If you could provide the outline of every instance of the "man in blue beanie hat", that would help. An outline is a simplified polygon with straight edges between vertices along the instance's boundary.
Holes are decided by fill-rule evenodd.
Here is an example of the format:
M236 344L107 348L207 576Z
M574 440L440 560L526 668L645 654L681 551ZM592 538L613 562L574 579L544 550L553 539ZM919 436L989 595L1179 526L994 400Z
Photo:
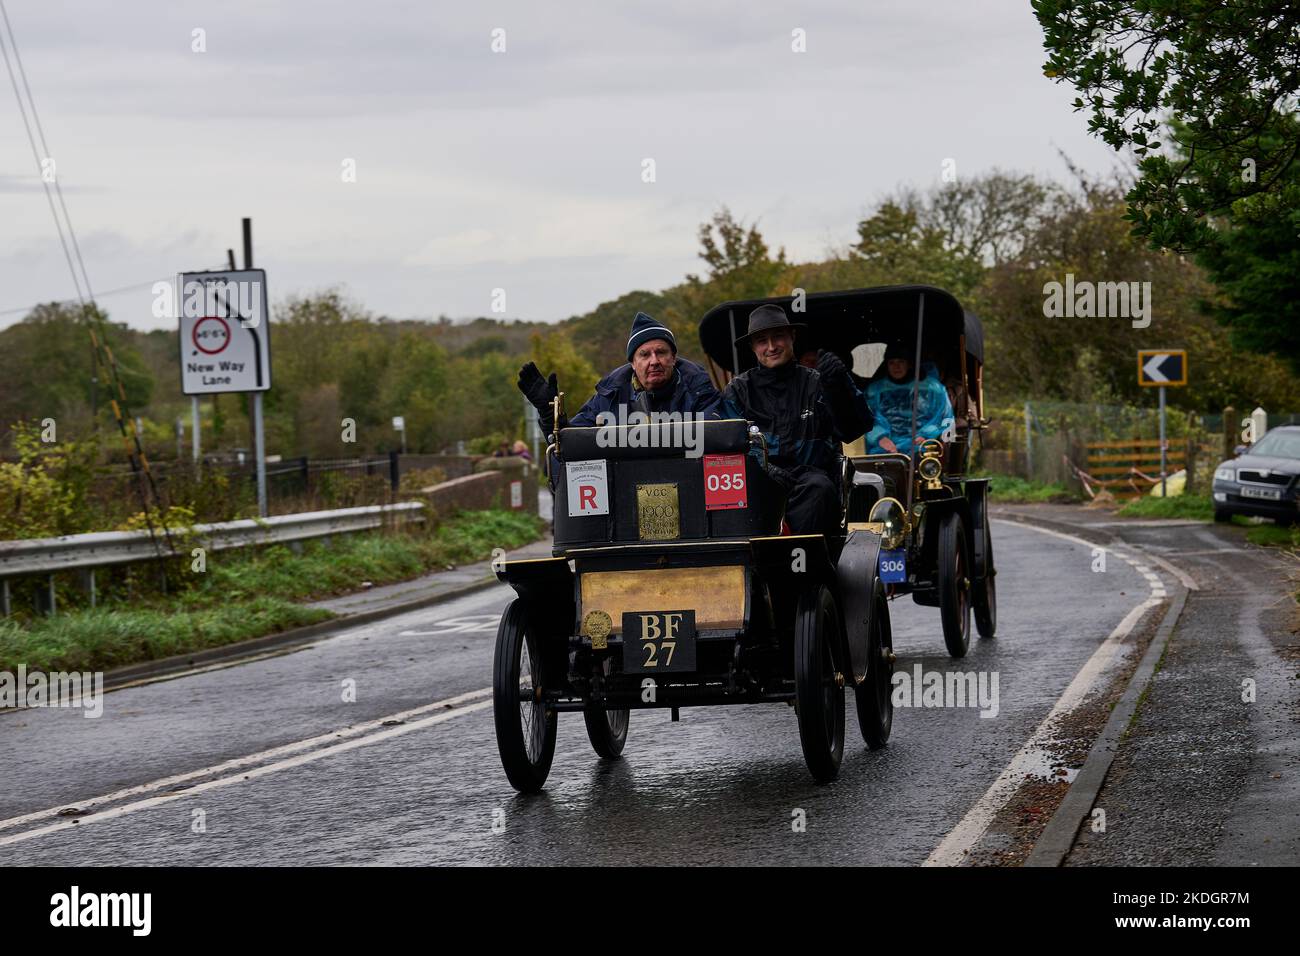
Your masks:
M598 425L597 416L607 412L624 419L630 412L698 414L715 418L719 395L703 366L678 356L673 332L645 313L639 311L634 318L626 349L628 362L607 375L597 384L595 393L574 416L560 422L558 427ZM551 403L558 392L557 376L553 373L545 380L534 362L529 362L520 370L518 387L537 410L543 434L556 432Z

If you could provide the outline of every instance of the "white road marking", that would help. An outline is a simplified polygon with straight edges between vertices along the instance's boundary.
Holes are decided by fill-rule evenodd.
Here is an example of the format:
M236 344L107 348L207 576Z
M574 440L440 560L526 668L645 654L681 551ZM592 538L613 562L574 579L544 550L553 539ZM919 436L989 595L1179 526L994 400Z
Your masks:
M247 656L240 656L182 670L146 676L105 689L105 694L122 690L240 666L316 648L333 641L357 640L363 637L382 635L389 625L409 616L426 616L431 609L446 610L460 606L473 607L491 600L499 600L500 596L495 589L489 588L451 599L442 604L402 612L392 617L361 624L348 624L344 618L337 619L338 628L321 634L317 639L304 643L269 649L265 652ZM397 636L404 636L418 632L402 632ZM0 711L1 716L11 711Z
M981 838L994 818L1019 788L1027 775L1043 766L1046 747L1053 740L1058 720L1079 705L1118 659L1122 643L1148 609L1163 603L1160 599L1150 598L1134 607L1083 666L1049 713L991 786L924 862L923 866L943 866L960 865L969 851Z
M1148 610L1164 602L1166 594L1163 582L1136 558L1113 547L1106 547L1107 551L1115 554L1142 574L1150 589L1149 597L1133 607L1082 667L1048 714L990 787L925 860L923 866L946 866L959 865L984 834L992 821L1020 787L1027 775L1041 770L1060 719L1080 705L1121 658L1122 644ZM1024 522L1011 521L1011 523L1091 549L1101 546L1082 538Z
M73 800L56 807L0 821L0 830L48 819L67 807L75 807L88 813L78 825L68 821L0 839L0 846L57 830L110 818L227 783L299 765L333 753L381 740L478 710L490 705L491 687L466 693L356 725L346 727L197 770L171 776L85 800ZM245 770L251 766L254 770L192 786L182 792L96 813L94 807L168 789L210 776ZM432 717L393 727L382 726L389 721L409 721L434 711L441 711ZM264 762L285 757L270 765Z
M441 619L432 623L435 630L406 630L399 632L398 636L404 637L413 636L427 636L434 637L458 633L474 632L479 633L494 633L498 630L501 613L495 614L474 615Z

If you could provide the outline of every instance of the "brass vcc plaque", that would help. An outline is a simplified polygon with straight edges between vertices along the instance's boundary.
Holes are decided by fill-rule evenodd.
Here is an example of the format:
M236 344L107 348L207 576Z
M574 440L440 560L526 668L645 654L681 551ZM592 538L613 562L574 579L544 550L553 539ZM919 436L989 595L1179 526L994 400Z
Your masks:
M637 484L637 507L639 536L641 540L671 540L680 538L680 515L677 484L673 483Z

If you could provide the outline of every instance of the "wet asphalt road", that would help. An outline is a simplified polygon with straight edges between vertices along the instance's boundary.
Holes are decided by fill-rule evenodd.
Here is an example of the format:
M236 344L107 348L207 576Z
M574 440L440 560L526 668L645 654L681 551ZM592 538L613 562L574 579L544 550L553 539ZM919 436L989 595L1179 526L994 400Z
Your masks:
M75 710L36 710L0 717L9 774L0 798L0 819L83 804L90 798L287 745L292 751L219 776L222 785L155 803L131 803L173 794L170 786L124 800L130 812L99 810L73 825L50 814L14 827L0 822L0 864L621 864L920 863L978 800L1111 630L1149 594L1149 582L1122 561L1112 561L1106 574L1092 573L1090 548L1009 523L997 522L1000 634L994 641L977 641L964 661L951 662L943 650L937 612L900 598L892 607L898 668L998 672L1000 713L989 720L973 708L897 709L890 745L874 754L863 746L849 696L846 756L838 782L817 787L803 766L794 711L783 705L686 709L675 725L666 711L633 712L625 758L605 765L591 753L580 714L560 714L557 754L544 795L516 796L499 768L489 698L470 696L467 710L419 715L381 731L349 737L346 729L402 711L489 688L496 620L512 595L504 586L343 633L291 654L111 693L102 719L85 719ZM357 746L295 764L294 742L338 731ZM31 828L53 823L67 828L24 838ZM344 681L355 681L355 703L344 702Z

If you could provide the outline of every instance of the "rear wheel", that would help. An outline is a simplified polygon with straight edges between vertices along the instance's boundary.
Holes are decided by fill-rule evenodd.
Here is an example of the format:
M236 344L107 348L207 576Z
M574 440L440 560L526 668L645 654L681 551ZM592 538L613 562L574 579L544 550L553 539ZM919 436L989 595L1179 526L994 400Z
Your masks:
M973 608L976 627L981 638L990 639L995 636L997 615L996 592L996 570L994 562L992 541L990 528L986 516L983 534L984 562L985 573L983 579L975 584L973 590Z
M595 752L604 760L614 760L620 758L626 742L630 713L628 709L607 709L599 705L589 703L584 709L584 718L589 739ZM612 668L612 660L608 658L603 662L603 673L608 676Z
M893 715L892 686L894 660L888 602L883 584L876 581L869 637L869 655L866 679L854 688L856 708L860 730L864 740L870 749L877 749L885 744L890 735Z
M958 658L964 657L968 650L971 613L969 570L970 564L962 516L954 511L944 515L940 526L938 544L938 583L940 614L945 643L951 657Z
M800 599L795 621L794 668L797 713L802 748L808 768L817 781L824 783L836 779L843 756L845 719L843 676L839 660L842 636L838 613L833 597L827 587L819 585L804 592Z
M548 775L554 754L557 729L557 714L544 701L544 674L536 636L527 619L527 608L522 600L516 599L508 607L501 620L498 631L493 670L493 696L495 729L502 765L510 782L520 793L540 792Z

